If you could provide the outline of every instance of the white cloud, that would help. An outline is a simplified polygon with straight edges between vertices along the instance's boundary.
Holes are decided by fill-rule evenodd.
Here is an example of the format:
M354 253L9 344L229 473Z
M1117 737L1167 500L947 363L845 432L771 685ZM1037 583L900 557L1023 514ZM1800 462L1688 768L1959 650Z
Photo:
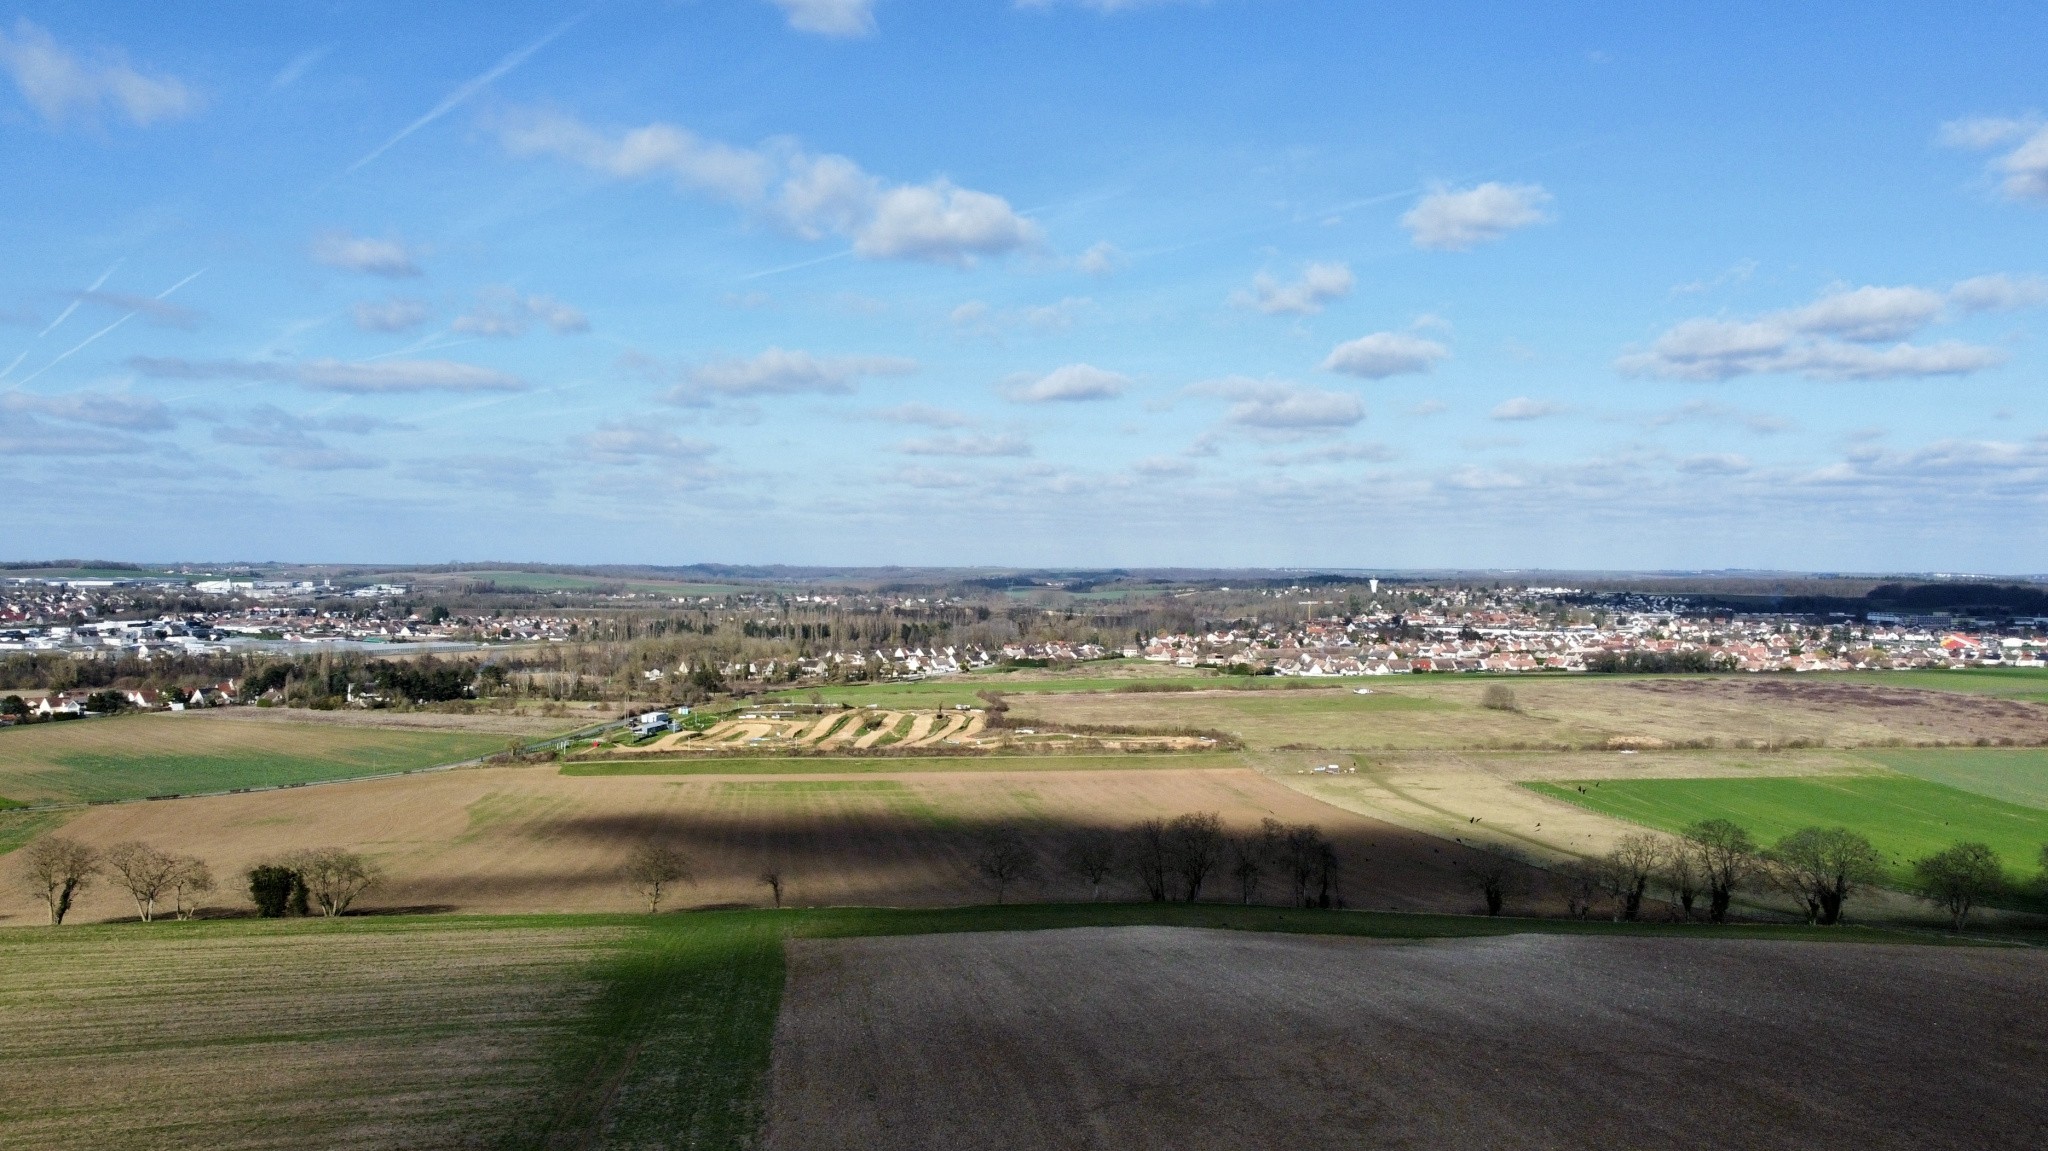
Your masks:
M851 240L855 253L870 259L899 259L970 266L980 259L1036 247L1043 241L1038 225L1018 214L1003 197L958 186L942 177L923 184L888 184L842 155L810 155L786 140L754 150L703 139L686 129L661 122L610 136L559 112L526 112L507 119L498 128L506 149L519 156L553 156L621 180L666 174L686 190L710 195L775 223L799 237L816 240L832 234Z
M159 325L189 329L199 325L201 313L158 297L138 296L127 293L87 290L69 293L71 298L80 302L141 315Z
M2007 197L2015 199L2048 199L2048 128L2037 116L2021 118L1980 118L1952 121L1942 125L1938 138L1943 145L1978 151L2014 145L2010 150L1992 160L1989 166L1993 172L2002 176L2001 190Z
M953 308L948 315L949 322L955 327L984 336L997 337L1010 330L1020 327L1041 334L1060 332L1071 329L1081 316L1094 306L1094 299L1083 296L1070 296L1051 303L998 311L982 300L969 300Z
M915 360L885 356L815 356L808 352L771 347L751 358L715 360L684 369L682 381L666 397L669 402L687 405L702 405L713 395L732 397L810 393L841 394L852 392L854 382L862 377L908 375L919 368Z
M1448 357L1449 349L1437 342L1401 333L1378 332L1337 345L1321 364L1323 370L1369 379L1382 379L1396 375L1429 372L1438 360Z
M163 430L174 426L173 418L161 402L151 397L134 396L118 392L82 391L57 395L40 395L15 391L0 394L0 412L30 413L69 422L133 431Z
M1363 443L1350 442L1329 445L1297 452L1271 453L1260 457L1260 462L1275 466L1336 463L1357 461L1383 463L1396 458L1397 453L1387 445L1380 443Z
M27 412L14 413L0 406L0 459L31 456L80 456L141 454L152 450L149 442L132 436L104 430L56 426L44 422Z
M1697 475L1737 475L1749 472L1752 468L1751 462L1743 455L1732 453L1695 454L1679 461L1676 466L1680 472Z
M1564 409L1552 402L1533 399L1528 397L1517 397L1498 404L1488 414L1494 420L1511 422L1535 420L1557 414Z
M8 72L22 96L53 126L74 119L93 120L103 107L111 107L139 127L181 118L196 112L201 101L182 81L167 75L145 75L131 67L117 55L109 55L96 62L84 61L61 46L45 30L25 19L18 19L12 35L0 30L0 67Z
M963 413L918 402L911 402L866 413L867 418L887 423L917 425L935 428L961 428L971 426L977 421Z
M1168 478L1189 475L1197 470L1195 466L1185 460L1173 457L1156 455L1137 460L1131 466L1131 470L1141 475L1156 478Z
M1832 288L1811 304L1743 320L1704 318L1683 321L1660 335L1646 352L1624 354L1615 364L1624 374L1715 381L1751 374L1800 374L1819 379L1883 379L1965 374L2003 363L2006 356L1995 349L1951 341L1930 345L1899 343L1885 349L1871 346L1907 338L1940 318L1949 301L1967 309L2023 305L2031 290L2029 281L2000 277L1981 277L1961 283L1948 294L1917 287Z
M659 421L651 417L641 421L606 421L592 431L572 437L571 442L598 461L616 464L632 464L655 460L700 460L716 451L716 445L707 442L679 437L673 433L650 425Z
M351 317L355 326L361 331L391 333L408 330L426 321L430 315L429 305L422 300L393 297L380 301L359 301L351 306Z
M315 390L362 394L434 392L523 391L528 385L517 377L479 366L446 360L395 360L356 362L322 359L303 362L229 361L193 361L172 357L133 357L128 364L147 377L188 379L236 379L293 383Z
M1083 252L1076 260L1076 267L1086 274L1097 277L1106 277L1120 270L1128 264L1128 259L1120 250L1107 241L1099 241Z
M1937 139L1942 146L1972 150L1982 150L1998 146L2028 135L2040 125L2036 118L1978 117L1944 122L1938 130Z
M1457 192L1441 185L1433 189L1400 219L1417 247L1434 250L1467 250L1481 243L1497 240L1520 228L1550 222L1554 217L1546 209L1554 198L1538 184L1511 185L1491 182Z
M311 256L317 262L332 267L390 278L412 278L422 274L411 252L400 241L353 236L345 232L331 231L316 237L311 249Z
M1232 377L1195 385L1190 391L1234 401L1225 418L1227 422L1257 429L1298 431L1331 429L1355 425L1366 417L1362 402L1350 393L1313 389L1284 381Z
M2015 276L2004 274L1991 274L1967 279L1954 285L1949 294L1950 301L1967 311L2004 311L2037 305L2048 301L2048 279L2037 275Z
M833 37L858 37L872 34L876 30L872 11L874 0L769 0L784 12L789 26L795 30Z
M1348 265L1341 262L1308 263L1299 279L1291 283L1283 283L1262 272L1255 275L1250 290L1240 290L1232 294L1229 301L1235 306L1250 308L1269 315L1287 314L1302 315L1319 313L1327 302L1346 297L1356 283Z
M1440 486L1458 490L1472 491L1511 490L1528 486L1529 481L1523 477L1502 471L1486 469L1475 466L1465 466L1450 473L1438 482Z
M901 454L921 456L974 457L1017 457L1031 454L1031 445L1019 436L1005 434L992 436L979 435L971 436L943 435L903 441L891 449Z
M385 461L365 454L335 448L311 433L323 430L337 430L361 434L383 425L381 421L369 419L327 419L299 417L269 404L244 413L241 423L223 425L214 429L213 438L218 442L269 449L261 458L274 466L309 471L356 470L382 467Z
M1910 335L1940 316L1945 300L1943 294L1912 286L1890 287L1864 286L1857 289L1833 289L1813 303L1784 314L1781 321L1802 333L1832 336L1861 343L1897 340Z
M557 334L575 334L589 331L588 318L578 309L546 295L522 295L508 288L495 288L484 291L478 305L473 311L455 319L451 326L456 332L497 337L516 337L524 334L535 323L540 323Z
M1203 4L1209 0L1015 0L1015 7L1026 10L1040 10L1049 9L1063 4L1097 12L1105 15L1151 7L1162 7L1177 4Z
M1042 376L1014 378L1006 383L1001 390L1010 401L1021 403L1073 402L1113 399L1122 394L1131 383L1127 376L1083 363L1075 363L1058 368Z

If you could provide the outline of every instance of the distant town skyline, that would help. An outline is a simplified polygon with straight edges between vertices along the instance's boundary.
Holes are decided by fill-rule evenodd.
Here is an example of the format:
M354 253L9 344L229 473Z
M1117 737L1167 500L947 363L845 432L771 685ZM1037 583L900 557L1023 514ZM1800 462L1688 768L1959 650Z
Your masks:
M2039 337L2048 308L2048 111L2036 58L2048 18L2037 6L1633 9L1466 4L1417 11L1305 0L619 0L591 5L261 7L0 6L0 137L14 162L0 187L0 479L10 494L4 557L732 564L2047 572L2048 425Z

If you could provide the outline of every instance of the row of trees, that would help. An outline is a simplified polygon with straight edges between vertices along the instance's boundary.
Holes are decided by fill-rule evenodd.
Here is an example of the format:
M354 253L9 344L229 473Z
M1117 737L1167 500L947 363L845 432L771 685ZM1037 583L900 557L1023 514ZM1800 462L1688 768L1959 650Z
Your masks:
M1884 858L1867 837L1843 827L1799 828L1765 847L1733 820L1711 819L1694 823L1675 839L1640 833L1625 836L1599 860L1555 868L1570 914L1583 919L1604 899L1615 921L1637 920L1653 891L1663 895L1679 917L1723 923L1738 891L1780 891L1800 901L1810 923L1826 926L1841 922L1847 902L1858 892L1885 879ZM1994 849L1982 843L1963 842L1913 861L1911 890L1948 912L1954 929L1961 932L1972 909L2012 889ZM1507 898L1521 892L1531 869L1514 855L1501 855L1468 867L1469 877L1485 898L1489 914L1499 914ZM2048 846L2043 846L2042 864L2048 871Z
M1143 821L1125 830L1085 829L1073 833L1061 847L1057 862L1070 874L1089 884L1092 898L1100 901L1105 883L1120 875L1134 883L1151 901L1198 901L1209 882L1220 876L1232 882L1234 898L1245 904L1257 902L1266 879L1282 880L1295 907L1342 907L1340 881L1342 861L1333 843L1313 824L1286 825L1267 817L1256 830L1227 831L1216 812L1203 812ZM1040 856L1017 827L1000 824L981 835L973 857L973 870L1002 904L1010 887L1039 873Z
M159 904L168 902L175 919L190 919L196 911L196 898L214 889L215 883L208 864L198 858L167 853L143 842L120 843L102 852L64 836L44 836L23 849L23 874L32 892L46 904L50 925L61 925L84 890L97 878L108 875L134 899L139 917L146 922L156 919Z
M140 841L123 842L101 851L65 836L43 836L22 850L23 874L31 892L45 903L51 926L61 925L82 893L95 881L105 877L133 898L141 921L154 921L165 904L176 919L191 919L198 912L197 898L215 890L216 884L209 865L203 859L171 853ZM340 916L381 878L375 866L359 854L338 848L301 850L248 872L250 897L260 916L307 915L315 908L325 917Z
M1205 812L1143 821L1125 830L1083 829L1066 838L1052 863L1090 885L1093 899L1100 901L1105 884L1122 875L1154 901L1197 901L1219 876L1231 881L1230 895L1244 904L1256 903L1268 878L1282 881L1293 906L1330 908L1343 906L1339 881L1343 864L1335 847L1316 825L1286 825L1268 817L1256 830L1227 831L1216 812ZM971 872L1003 903L1014 887L1037 876L1048 861L1016 825L1001 823L976 837L971 857ZM672 844L654 839L631 849L621 875L655 914L676 885L694 881L689 857ZM780 907L786 882L783 868L771 865L758 877Z

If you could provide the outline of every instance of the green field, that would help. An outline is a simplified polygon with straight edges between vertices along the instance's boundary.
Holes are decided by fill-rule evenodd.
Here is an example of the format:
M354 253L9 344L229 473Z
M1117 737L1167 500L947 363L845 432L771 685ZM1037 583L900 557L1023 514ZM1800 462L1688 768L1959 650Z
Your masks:
M553 1148L741 1148L756 1145L764 1112L763 1092L784 979L783 939L1148 925L1416 939L1554 933L1931 943L1939 936L1858 928L1676 926L1149 903L1009 906L921 910L842 908L642 916L372 917L337 920L223 920L0 931L0 1014L10 1021L0 1058L0 1144L63 1151L75 1148L354 1146Z
M887 775L939 772L1029 772L1227 769L1244 767L1244 761L1236 753L1194 752L1166 754L949 756L825 756L781 758L654 758L580 762L562 765L561 774L575 776L808 775L874 774Z
M1911 861L1967 839L1989 843L2016 878L2039 871L2042 847L2048 843L2048 812L1910 776L1875 775L1754 778L1594 780L1523 784L1536 792L1636 823L1675 832L1702 818L1727 818L1743 826L1763 845L1807 826L1846 826L1869 837L1884 855L1893 881L1908 879Z
M0 795L30 803L101 801L317 781L396 772L467 760L505 750L507 736L469 732L375 727L334 723L243 720L200 713L172 714L160 713L22 726L0 730Z
M1863 752L1864 757L1900 773L2023 806L2048 809L2048 750L2040 749L1895 749Z
M2048 702L2048 669L1991 667L1950 670L1922 669L1877 672L1817 673L1810 677L1817 681L1843 681L1910 689L1986 694L2037 702Z

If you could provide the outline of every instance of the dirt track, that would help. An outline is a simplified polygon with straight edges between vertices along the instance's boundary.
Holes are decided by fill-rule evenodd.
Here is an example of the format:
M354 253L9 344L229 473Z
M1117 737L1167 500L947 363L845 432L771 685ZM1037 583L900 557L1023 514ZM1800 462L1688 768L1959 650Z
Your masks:
M2048 955L2033 951L1531 936L1418 944L1139 928L794 942L771 1076L768 1151L879 1147L943 1149L1436 1147L1813 1149L2034 1148L2048 1119L2048 1092L2040 1085L2048 1032Z

